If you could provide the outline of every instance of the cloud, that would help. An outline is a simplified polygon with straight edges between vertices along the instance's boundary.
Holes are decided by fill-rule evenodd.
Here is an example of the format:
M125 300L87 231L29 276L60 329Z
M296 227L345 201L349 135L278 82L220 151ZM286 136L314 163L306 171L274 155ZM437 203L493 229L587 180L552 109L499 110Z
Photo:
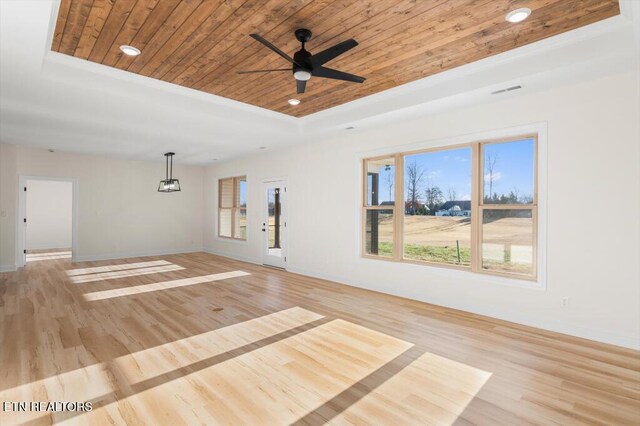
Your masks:
M494 172L493 175L493 182L496 182L502 179L505 176L500 172ZM484 177L485 181L489 181L490 176L488 172Z
M463 163L468 161L468 158L463 157L459 156L455 156L454 159L456 162L460 162Z
M427 178L430 179L435 179L441 176L442 174L442 170L436 170L434 171L429 171L427 174Z

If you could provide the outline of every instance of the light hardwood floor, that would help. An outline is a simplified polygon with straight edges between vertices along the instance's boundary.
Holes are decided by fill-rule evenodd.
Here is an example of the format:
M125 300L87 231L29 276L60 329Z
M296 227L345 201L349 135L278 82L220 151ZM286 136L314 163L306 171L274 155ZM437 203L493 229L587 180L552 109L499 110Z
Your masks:
M202 253L72 264L69 259L34 261L18 272L0 274L0 401L91 401L92 412L0 412L0 424L46 424L63 421L67 424L244 424L267 425L292 424L510 424L640 424L640 353L414 301L376 293Z

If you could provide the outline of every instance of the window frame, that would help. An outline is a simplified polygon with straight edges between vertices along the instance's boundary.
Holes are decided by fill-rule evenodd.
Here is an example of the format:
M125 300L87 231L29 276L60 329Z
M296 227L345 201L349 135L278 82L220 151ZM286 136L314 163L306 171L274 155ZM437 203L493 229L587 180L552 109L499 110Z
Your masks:
M361 228L362 236L360 253L362 258L421 265L472 272L478 274L520 280L537 282L539 278L538 268L540 260L538 254L539 214L538 210L539 166L539 135L537 131L517 134L513 136L478 139L474 141L398 152L362 158L363 171L362 175ZM471 261L469 266L408 259L404 258L404 220L405 216L404 201L405 186L404 179L404 156L471 147ZM532 242L533 262L531 275L499 271L483 270L482 265L482 230L484 210L532 210ZM484 147L487 145L519 141L527 139L533 139L533 202L529 204L484 204ZM395 166L394 179L394 206L367 206L367 162L393 157ZM380 210L393 210L394 223L393 232L393 256L388 257L369 254L366 251L366 211L375 209ZM404 207L399 211L396 206Z
M237 176L218 179L218 207L217 230L217 237L223 239L237 241L246 241L246 233L244 238L235 235L236 227L235 228L236 214L238 212L244 210L246 215L248 210L248 206L241 207L240 202L240 197L239 190L241 180L247 182L247 178L244 174L243 176ZM222 207L222 187L224 182L232 181L232 207ZM231 222L230 226L231 232L231 236L221 235L221 210L229 211L231 214Z

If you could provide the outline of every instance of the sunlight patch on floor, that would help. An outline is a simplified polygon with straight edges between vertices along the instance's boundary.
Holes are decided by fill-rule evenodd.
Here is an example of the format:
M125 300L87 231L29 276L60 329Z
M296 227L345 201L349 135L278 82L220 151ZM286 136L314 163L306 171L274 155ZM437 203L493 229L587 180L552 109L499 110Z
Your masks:
M73 276L96 273L110 272L129 269L134 269L147 267L167 265L171 265L172 263L165 260L159 260L155 261L151 261L132 263L126 263L115 265L111 265L94 267L74 269L66 271L68 276Z
M426 424L449 425L453 424L489 379L492 373L430 353L425 353L409 365L333 419L331 423L336 425L351 424Z
M104 272L91 274L79 275L70 277L71 281L77 284L82 283L92 282L113 279L144 275L167 272L180 270L184 270L185 268L181 266L172 264L161 266L156 266L134 269L121 270L112 272Z
M83 297L88 301L94 301L106 299L133 295L182 287L199 284L246 276L250 275L250 273L242 271L227 272L188 278L167 281L121 288L109 290L99 291L84 294Z
M61 251L59 252L46 252L26 254L26 262L40 261L49 260L54 260L70 258L72 257L72 251Z

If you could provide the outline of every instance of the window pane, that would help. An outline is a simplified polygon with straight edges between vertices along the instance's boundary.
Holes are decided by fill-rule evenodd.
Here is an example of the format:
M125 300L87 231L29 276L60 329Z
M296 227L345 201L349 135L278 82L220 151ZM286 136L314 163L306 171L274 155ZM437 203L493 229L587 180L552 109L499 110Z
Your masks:
M366 210L365 247L366 254L388 257L393 257L393 210Z
M533 204L534 184L534 153L535 145L533 137L522 140L502 143L488 144L483 144L484 166L484 182L483 187L485 204Z
M238 182L238 206L242 208L246 208L247 206L247 183L246 178L240 178Z
M366 193L366 205L371 206L388 205L392 206L394 203L394 172L395 174L394 157L375 160L367 160L365 164L367 170Z
M507 272L530 275L534 274L533 227L532 210L484 210L483 214L482 237L482 266L483 270Z
M231 230L231 225L232 209L219 209L219 235L225 237L232 237Z
M246 232L247 222L246 209L235 209L235 225L234 236L235 238L246 239Z
M219 207L233 207L233 185L234 179L225 179L220 181Z
M471 257L471 147L455 149L429 152L405 156L404 186L405 190L404 248L404 259L469 266Z

